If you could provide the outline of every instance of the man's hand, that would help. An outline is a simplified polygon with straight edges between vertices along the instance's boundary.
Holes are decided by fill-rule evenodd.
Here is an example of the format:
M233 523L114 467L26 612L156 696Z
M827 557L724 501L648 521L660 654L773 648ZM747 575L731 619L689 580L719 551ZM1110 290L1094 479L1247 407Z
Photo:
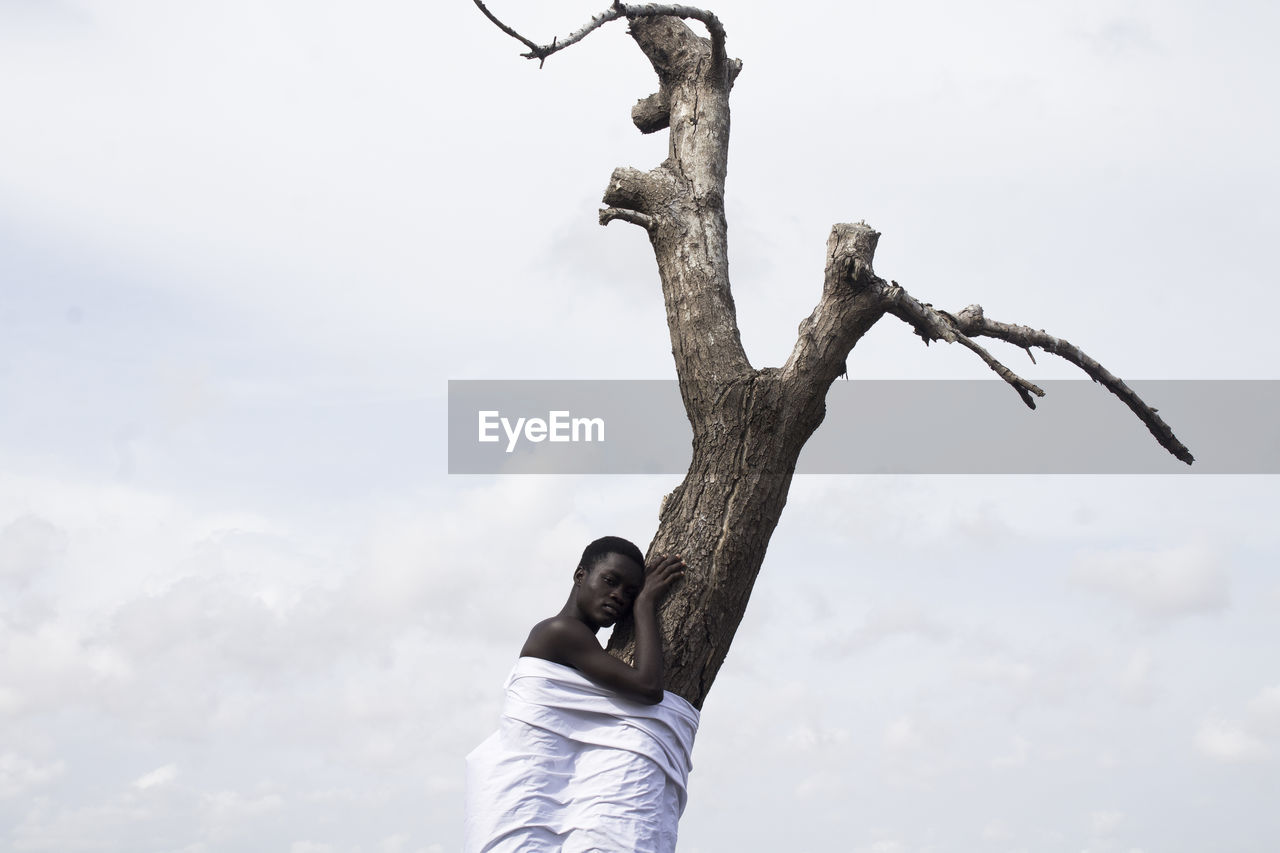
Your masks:
M653 606L659 603L673 584L684 576L685 564L679 555L671 556L663 555L646 567L643 587L638 594L635 602L636 606L644 605Z

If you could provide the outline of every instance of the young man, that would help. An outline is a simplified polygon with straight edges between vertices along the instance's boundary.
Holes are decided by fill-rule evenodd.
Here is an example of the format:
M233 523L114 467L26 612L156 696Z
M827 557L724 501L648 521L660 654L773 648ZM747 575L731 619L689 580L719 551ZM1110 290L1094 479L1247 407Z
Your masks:
M468 756L464 851L470 853L569 853L573 851L672 853L685 802L691 750L700 715L685 699L663 691L663 672L657 609L664 595L684 573L681 557L661 557L646 569L640 549L623 538L605 537L588 545L574 571L572 589L560 613L535 625L507 682L505 703L499 729ZM633 614L636 642L634 667L604 652L595 633L629 614Z
M588 544L574 573L574 585L560 613L535 625L520 653L522 657L540 658L576 669L592 681L627 698L647 704L657 704L663 700L663 665L656 608L669 588L683 576L684 564L679 556L663 556L646 570L642 553L633 543L618 537L604 537ZM635 639L635 666L631 666L602 650L595 633L624 617L630 610L634 615Z

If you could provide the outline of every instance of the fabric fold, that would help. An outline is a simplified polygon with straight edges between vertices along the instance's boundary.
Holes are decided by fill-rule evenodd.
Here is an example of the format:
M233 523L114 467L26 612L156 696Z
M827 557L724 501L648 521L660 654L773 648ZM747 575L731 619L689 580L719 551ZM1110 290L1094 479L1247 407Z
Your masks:
M693 742L700 713L683 698L667 692L662 702L651 706L634 702L596 685L576 670L537 658L523 657L518 660L506 683L506 699L499 728L467 757L467 786L464 852L469 853L583 853L587 851L657 853L674 852L679 817L685 808Z

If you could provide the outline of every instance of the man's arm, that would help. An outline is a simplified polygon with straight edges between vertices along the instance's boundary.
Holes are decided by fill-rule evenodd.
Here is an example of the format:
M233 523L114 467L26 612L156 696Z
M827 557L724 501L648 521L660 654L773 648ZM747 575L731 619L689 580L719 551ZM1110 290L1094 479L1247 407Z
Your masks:
M644 700L654 705L663 699L663 661L659 628L657 622L658 605L672 584L683 576L684 564L681 558L664 556L654 565L646 569L645 582L633 605L633 615L635 631L635 673L644 684L652 686L654 699Z

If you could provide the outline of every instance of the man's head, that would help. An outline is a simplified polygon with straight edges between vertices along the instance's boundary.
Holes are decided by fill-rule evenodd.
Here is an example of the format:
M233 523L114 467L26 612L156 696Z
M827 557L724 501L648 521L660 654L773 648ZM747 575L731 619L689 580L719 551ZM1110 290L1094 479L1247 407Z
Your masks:
M643 569L644 565L644 555L635 544L623 538L614 536L605 536L591 542L584 550L577 568L590 571L593 566L609 554L618 554L634 561Z
M593 628L610 625L629 612L644 582L644 557L638 547L629 541L618 537L602 537L586 547L574 574L574 590L570 599L583 619Z

